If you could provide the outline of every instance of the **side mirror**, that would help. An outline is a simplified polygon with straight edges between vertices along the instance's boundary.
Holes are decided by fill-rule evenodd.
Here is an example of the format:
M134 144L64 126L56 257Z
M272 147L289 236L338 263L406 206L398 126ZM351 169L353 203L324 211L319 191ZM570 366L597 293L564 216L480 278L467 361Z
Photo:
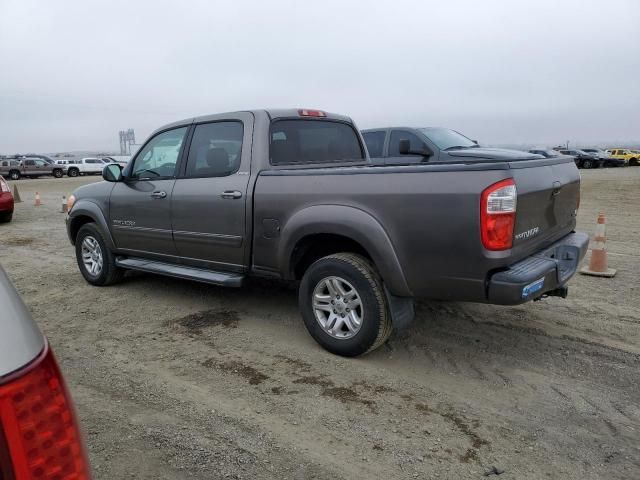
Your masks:
M401 139L399 142L399 152L402 156L403 155L409 154L410 150L410 140L406 139Z
M433 152L425 145L424 145L423 149L417 150L412 150L411 147L410 140L406 139L401 139L399 142L399 153L402 155L417 155L425 157L433 156Z
M122 180L122 166L116 163L106 165L103 169L102 175L104 180L110 182L118 182Z

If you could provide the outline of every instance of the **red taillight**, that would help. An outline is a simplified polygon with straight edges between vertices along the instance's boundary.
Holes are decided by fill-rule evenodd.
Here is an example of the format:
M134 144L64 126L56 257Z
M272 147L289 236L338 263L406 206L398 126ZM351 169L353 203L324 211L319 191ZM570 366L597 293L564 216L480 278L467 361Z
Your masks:
M299 116L318 117L326 117L326 113L322 111L318 110L304 109L299 109L298 112Z
M10 191L9 185L7 183L3 178L0 178L0 193L9 193Z
M8 473L0 469L8 479L25 480L30 479L82 480L91 478L87 459L71 399L52 351L47 346L40 357L22 372L11 376L8 382L0 385L0 459L4 468L9 464Z
M480 218L481 238L484 247L489 250L504 250L512 247L516 210L517 196L516 187L513 179L507 179L494 184L485 189L481 195L481 205Z

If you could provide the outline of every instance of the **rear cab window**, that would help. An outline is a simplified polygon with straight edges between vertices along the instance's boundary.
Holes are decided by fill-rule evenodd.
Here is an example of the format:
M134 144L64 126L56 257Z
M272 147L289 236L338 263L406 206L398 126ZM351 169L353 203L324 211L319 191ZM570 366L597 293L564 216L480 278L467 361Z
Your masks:
M270 129L270 163L275 166L282 165L297 165L362 162L366 157L358 135L353 126L347 123L332 120L302 119L284 119L272 121Z

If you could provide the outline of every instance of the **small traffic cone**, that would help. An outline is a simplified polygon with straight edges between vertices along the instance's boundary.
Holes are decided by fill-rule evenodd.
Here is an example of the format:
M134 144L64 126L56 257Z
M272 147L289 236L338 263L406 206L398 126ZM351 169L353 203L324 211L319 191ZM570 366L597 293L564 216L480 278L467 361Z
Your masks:
M40 195L37 191L35 195L35 206L41 206L42 204Z
M613 277L616 273L615 269L608 268L608 264L606 248L606 239L605 216L602 212L598 216L596 230L592 246L590 262L588 267L583 267L579 272L583 274L608 278Z
M67 207L67 201L66 196L63 195L62 197L61 212L62 213L67 213L68 208Z
M21 203L22 201L18 190L17 185L14 184L14 189L13 193L14 203Z

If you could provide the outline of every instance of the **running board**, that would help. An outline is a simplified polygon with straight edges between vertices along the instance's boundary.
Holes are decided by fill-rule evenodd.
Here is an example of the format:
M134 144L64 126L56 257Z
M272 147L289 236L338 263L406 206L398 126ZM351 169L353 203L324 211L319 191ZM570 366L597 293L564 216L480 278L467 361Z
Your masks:
M115 263L119 267L126 269L134 270L191 280L217 285L228 287L241 287L245 275L234 273L227 273L212 271L191 267L138 258L124 257L116 257Z

